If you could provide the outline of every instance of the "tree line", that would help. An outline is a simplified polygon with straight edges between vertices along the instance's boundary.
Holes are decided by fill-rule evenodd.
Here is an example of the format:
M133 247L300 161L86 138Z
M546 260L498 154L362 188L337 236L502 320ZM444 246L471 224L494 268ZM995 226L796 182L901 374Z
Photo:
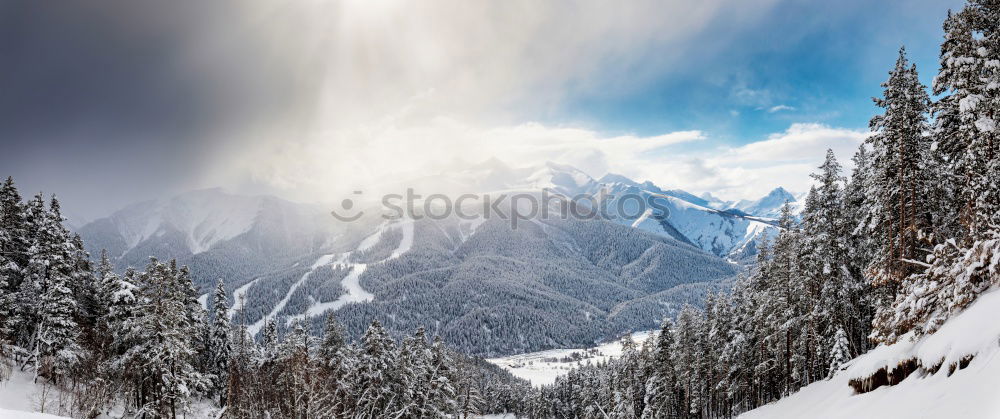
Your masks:
M65 229L58 199L54 197L47 203L41 193L24 203L11 177L0 188L0 369L3 379L14 367L34 375L36 383L57 396L56 401L40 400L48 412L87 418L113 414L120 417L177 418L207 406L219 409L226 418L362 418L385 417L414 418L466 417L477 413L518 412L531 387L498 367L447 348L438 336L429 338L422 328L398 342L375 320L358 342L351 342L332 313L323 330L313 334L305 320L290 325L282 337L273 319L267 323L259 343L249 334L244 313L237 313L233 322L223 281L219 281L207 311L200 301L188 267L151 258L143 270L128 268L119 276L105 251L93 265L79 237Z
M644 418L733 416L785 396L809 384L836 374L844 362L880 344L888 344L934 332L950 317L972 303L980 294L1000 281L1000 3L990 0L970 0L963 9L946 17L939 69L931 90L937 99L932 100L902 48L876 103L883 110L870 121L871 134L853 157L854 171L847 179L831 150L812 178L816 179L798 221L787 204L782 210L777 237L758 244L760 252L754 269L736 283L731 294L710 295L703 310L687 307L673 320L665 320L658 335L640 346L626 338L621 359L577 368L537 394L531 408L533 417L640 417Z

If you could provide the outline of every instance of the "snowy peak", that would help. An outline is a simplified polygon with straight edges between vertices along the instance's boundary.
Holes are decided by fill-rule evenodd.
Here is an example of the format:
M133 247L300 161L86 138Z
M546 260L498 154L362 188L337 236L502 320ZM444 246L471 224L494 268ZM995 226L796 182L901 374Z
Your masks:
M125 241L125 252L154 237L170 234L180 234L189 252L195 254L203 252L218 242L231 239L249 230L261 209L262 197L249 197L230 194L218 188L192 191L166 199L135 204L113 214L108 219Z
M205 251L221 241L229 240L250 230L260 210L264 197L248 197L229 194L220 189L208 189L190 192L170 199L159 208L161 217L162 229L173 228L185 234L188 246L192 254L197 254Z
M551 189L562 193L573 194L580 190L594 184L594 180L584 172L570 166L547 162L545 165L532 171L526 178L526 186L530 189Z
M798 201L795 195L786 190L782 187L777 187L763 197L755 201L740 201L734 208L749 214L761 217L772 218L776 218L780 216L780 210L786 202L793 203L793 209Z
M596 181L599 183L608 185L618 183L629 186L638 186L640 185L631 179L619 174L612 173L608 173L603 176Z

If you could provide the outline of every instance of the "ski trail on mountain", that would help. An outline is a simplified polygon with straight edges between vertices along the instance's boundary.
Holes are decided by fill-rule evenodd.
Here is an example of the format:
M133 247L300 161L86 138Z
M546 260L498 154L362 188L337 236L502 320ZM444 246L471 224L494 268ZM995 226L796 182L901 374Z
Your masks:
M244 302L244 298L248 290L259 281L260 277L254 279L246 284L240 287L235 290L233 295L234 299L234 303L230 309L228 314L230 318L234 318L243 308Z
M377 244L383 233L392 228L401 228L403 235L397 248L393 250L390 256L378 263L397 258L411 249L413 244L414 234L413 220L405 219L395 224L384 225L371 235L364 239L354 251L341 254L337 261L328 264L342 266L351 270L341 281L341 286L346 292L333 301L325 302L314 302L304 313L290 317L289 322L315 316L319 316L328 311L336 310L350 303L360 303L374 300L374 295L363 288L360 283L360 277L366 270L369 264L363 263L354 263L348 262L354 252L365 250Z
M284 308L293 294L318 267L331 264L334 254L321 256L314 262L309 271L305 273L302 277L291 286L285 296L275 306L270 313L248 327L248 331L254 336L261 330L268 320L276 317Z

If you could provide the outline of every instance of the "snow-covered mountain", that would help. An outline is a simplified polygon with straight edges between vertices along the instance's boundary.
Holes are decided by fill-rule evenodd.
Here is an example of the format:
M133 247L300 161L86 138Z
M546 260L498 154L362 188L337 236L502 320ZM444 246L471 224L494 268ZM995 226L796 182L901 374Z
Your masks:
M609 175L601 178L588 192L597 195L600 190L613 197L607 206L619 211L614 214L613 221L656 234L692 244L707 252L734 260L744 260L756 254L756 242L762 234L769 233L773 238L776 230L771 219L752 216L738 211L722 210L711 207L708 201L682 190L663 190L650 182L638 183L617 175ZM638 202L633 199L618 204L617 200L627 196L637 196L648 205L645 211L640 212Z
M585 220L537 215L511 229L510 220L460 217L384 220L376 208L368 208L363 218L351 223L337 222L323 205L293 203L275 197L237 195L218 189L199 190L164 199L136 204L79 228L93 256L106 248L119 267L146 265L149 256L175 259L191 268L195 284L204 294L221 278L235 306L232 312L258 331L269 318L284 324L295 318L318 319L333 309L351 333L359 333L376 317L392 331L404 333L421 326L441 335L452 345L473 353L496 355L586 344L630 330L648 330L685 303L699 304L708 290L720 289L742 268L733 262L752 256L757 237L774 228L769 219L710 207L707 200L681 190L664 190L649 182L640 183L615 174L597 180L572 167L550 163L538 167L513 168L494 160L470 167L419 178L404 184L427 195L439 191L490 194L522 193L540 197L543 191L568 197L587 195L605 197L604 205L614 209L607 218ZM655 205L640 212L626 196L631 194Z
M471 193L487 194L548 191L570 197L602 198L601 204L611 212L611 221L690 244L710 253L735 260L744 260L755 253L755 242L764 232L774 233L773 220L786 200L795 202L797 198L781 188L756 201L746 201L745 208L739 209L710 195L707 199L681 189L663 189L651 182L638 182L625 176L611 173L596 179L571 166L549 163L536 167L512 168L497 160L491 160L467 169L449 171L410 182L414 189L435 191L444 188L447 193ZM593 199L580 199L580 205L593 206Z
M736 209L744 213L756 216L768 218L779 218L782 206L787 202L792 204L793 213L798 213L800 210L799 199L800 198L781 187L777 187L762 198L752 201L742 200L733 205L731 208Z

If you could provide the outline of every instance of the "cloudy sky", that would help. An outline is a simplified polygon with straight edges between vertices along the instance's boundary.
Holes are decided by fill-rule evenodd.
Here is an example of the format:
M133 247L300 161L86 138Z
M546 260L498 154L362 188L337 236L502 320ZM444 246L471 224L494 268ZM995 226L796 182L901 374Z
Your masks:
M905 45L927 84L935 72L942 21L948 8L961 8L960 0L842 1L769 0L649 1L505 1L501 2L372 0L75 1L45 2L15 0L0 3L0 173L15 176L25 195L40 190L61 195L72 218L93 219L132 202L201 187L223 186L237 191L272 193L302 201L326 200L376 181L496 157L514 166L553 161L574 165L595 176L613 172L699 193L708 191L729 199L760 196L779 184L795 192L808 188L808 175L829 146L846 162L865 134L876 96L900 45Z

